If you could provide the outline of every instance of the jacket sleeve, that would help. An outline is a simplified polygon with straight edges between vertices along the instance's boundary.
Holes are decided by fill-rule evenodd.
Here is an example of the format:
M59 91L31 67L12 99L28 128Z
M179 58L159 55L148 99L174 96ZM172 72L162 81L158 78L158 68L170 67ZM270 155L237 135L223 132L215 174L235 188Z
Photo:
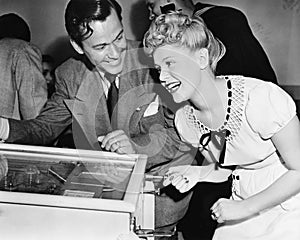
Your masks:
M21 144L42 145L48 145L52 144L63 131L71 124L72 120L72 116L70 111L69 111L64 103L64 99L71 99L69 85L71 82L73 75L67 72L61 71L60 72L58 67L56 77L56 91L53 95L51 99L49 99L39 115L35 119L25 120L19 120L9 119L9 136L6 142Z
M21 119L30 119L34 118L38 115L45 104L47 100L47 85L42 73L42 63L41 54L39 50L35 47L31 45L26 45L23 50L18 52L17 59L14 67L18 94L19 110Z

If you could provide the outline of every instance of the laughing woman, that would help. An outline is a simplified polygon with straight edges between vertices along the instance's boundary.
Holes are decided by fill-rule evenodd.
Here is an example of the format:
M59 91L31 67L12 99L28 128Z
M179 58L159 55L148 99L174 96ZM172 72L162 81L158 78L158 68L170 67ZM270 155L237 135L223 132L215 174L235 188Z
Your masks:
M187 104L176 112L175 124L180 135L183 140L199 148L206 159L206 163L202 166L181 166L170 168L164 185L173 184L181 193L189 190L199 182L222 182L232 175L232 195L230 199L220 199L211 206L212 216L219 224L213 238L214 240L273 239L300 239L300 127L296 112L295 104L289 95L276 85L259 80L242 76L215 76L216 65L225 52L225 46L213 36L200 18L194 17L190 18L179 13L172 13L159 16L151 25L144 38L145 50L153 56L156 65L160 72L160 81L172 95L175 102L186 102ZM232 172L228 166L237 166Z

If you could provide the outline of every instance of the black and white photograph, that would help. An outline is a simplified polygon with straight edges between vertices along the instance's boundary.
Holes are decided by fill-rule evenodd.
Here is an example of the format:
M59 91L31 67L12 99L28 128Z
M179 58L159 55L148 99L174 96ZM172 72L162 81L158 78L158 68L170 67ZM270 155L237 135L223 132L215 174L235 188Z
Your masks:
M191 240L300 240L300 0L31 0L0 0L0 240L7 240Z

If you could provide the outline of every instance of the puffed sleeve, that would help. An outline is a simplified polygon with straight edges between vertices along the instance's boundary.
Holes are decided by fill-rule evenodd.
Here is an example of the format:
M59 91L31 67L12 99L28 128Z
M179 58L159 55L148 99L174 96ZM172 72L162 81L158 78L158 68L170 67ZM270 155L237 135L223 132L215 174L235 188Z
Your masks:
M288 124L288 123L296 114L296 107L294 102L292 98L282 89L275 84L263 82L251 90L250 91L248 97L248 102L246 106L246 117L249 124L253 131L258 133L262 139L266 139L270 138L281 129Z

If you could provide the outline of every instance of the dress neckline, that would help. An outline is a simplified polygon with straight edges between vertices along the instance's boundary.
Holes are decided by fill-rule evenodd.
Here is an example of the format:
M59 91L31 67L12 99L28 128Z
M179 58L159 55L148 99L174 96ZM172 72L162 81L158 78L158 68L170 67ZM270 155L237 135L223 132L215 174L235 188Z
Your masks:
M202 135L211 132L215 132L230 131L230 134L226 134L226 141L231 141L237 134L239 130L241 125L245 102L244 83L244 79L242 76L234 75L228 75L224 76L219 76L216 78L222 79L227 82L227 95L228 93L227 102L228 100L225 119L222 125L215 129L211 128L207 126L197 118L196 113L195 115L196 109L192 106L187 104L184 108L184 112L189 126L191 127Z

